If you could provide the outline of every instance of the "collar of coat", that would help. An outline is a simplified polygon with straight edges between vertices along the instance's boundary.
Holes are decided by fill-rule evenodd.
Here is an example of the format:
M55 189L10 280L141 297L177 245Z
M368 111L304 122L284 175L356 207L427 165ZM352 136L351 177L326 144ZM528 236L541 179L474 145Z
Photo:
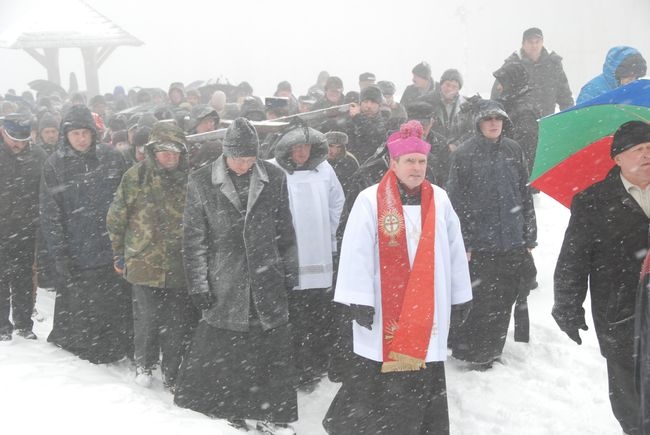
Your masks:
M240 212L244 211L240 200L233 183L227 173L225 157L222 155L216 161L212 163L212 176L211 180L213 185L220 186L221 191ZM248 201L246 213L250 211L258 198L264 187L269 181L268 174L262 161L258 158L253 167L250 180Z
M641 207L626 189L620 178L621 171L619 166L614 166L609 172L604 180L603 180L593 186L600 185L601 187L600 192L601 198L613 198L611 199L619 198L621 203L646 216Z

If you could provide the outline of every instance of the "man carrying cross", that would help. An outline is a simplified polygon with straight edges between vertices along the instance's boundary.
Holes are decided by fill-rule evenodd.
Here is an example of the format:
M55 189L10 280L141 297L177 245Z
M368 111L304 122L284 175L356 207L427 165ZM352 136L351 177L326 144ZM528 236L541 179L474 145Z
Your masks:
M390 169L379 183L361 192L352 208L343 239L340 264L334 301L350 306L352 316L354 363L343 377L343 384L326 415L324 425L329 434L449 434L449 423L444 365L447 353L448 326L452 306L466 313L471 303L472 293L467 260L459 221L444 190L425 181L426 163L430 145L421 139L423 126L416 121L410 121L388 138L387 145L391 159Z

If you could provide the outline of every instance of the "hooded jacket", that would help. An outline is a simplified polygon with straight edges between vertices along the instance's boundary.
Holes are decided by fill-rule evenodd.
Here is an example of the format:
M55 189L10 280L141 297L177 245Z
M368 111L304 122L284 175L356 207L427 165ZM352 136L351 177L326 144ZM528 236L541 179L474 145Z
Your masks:
M639 51L634 48L626 46L617 46L610 49L607 54L603 66L603 70L601 74L595 77L585 84L582 88L576 102L578 104L588 101L616 88L621 85L616 77L616 71L625 58L632 55L640 55Z
M124 175L108 212L106 223L114 255L124 258L126 267L125 277L130 283L160 288L181 288L186 286L182 260L182 224L188 173L188 154L183 144L178 167L171 171L160 168L156 162L153 142L145 145L145 160L130 168Z
M62 139L56 152L49 156L44 165L39 198L42 231L49 253L56 262L64 258L69 258L73 269L89 269L108 265L112 263L112 251L106 229L106 214L122 177L127 168L126 160L119 152L105 145L97 144L97 134L94 121L89 110L83 106L72 106L65 115L61 125ZM89 129L92 133L92 143L87 152L81 153L73 149L67 137L69 131L82 128Z
M503 252L526 246L530 248L536 246L536 221L531 192L528 186L528 174L525 157L521 148L516 142L502 135L496 143L490 141L481 134L479 127L480 120L493 113L504 118L504 131L511 123L501 104L488 100L483 102L475 118L476 132L475 136L462 144L457 151L453 154L447 190L453 205L460 219L466 249L470 251L477 250Z

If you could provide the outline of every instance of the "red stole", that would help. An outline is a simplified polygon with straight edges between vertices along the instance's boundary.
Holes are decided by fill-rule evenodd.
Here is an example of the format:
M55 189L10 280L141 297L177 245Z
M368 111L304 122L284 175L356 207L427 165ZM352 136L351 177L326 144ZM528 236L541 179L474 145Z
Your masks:
M422 231L411 271L409 261L403 211L396 177L393 171L389 170L379 184L377 193L378 231L383 329L383 359L382 372L418 370L425 367L425 359L432 331L434 311L435 217L435 205L432 186L426 181L421 184L421 211Z

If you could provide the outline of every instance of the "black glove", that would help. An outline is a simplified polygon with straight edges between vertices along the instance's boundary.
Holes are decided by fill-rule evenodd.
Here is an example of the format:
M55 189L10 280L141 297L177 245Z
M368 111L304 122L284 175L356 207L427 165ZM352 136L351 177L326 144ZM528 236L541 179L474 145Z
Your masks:
M452 305L452 312L454 312L458 321L458 326L464 324L467 320L469 316L470 312L472 308L472 299L464 303Z
M552 312L552 315L561 330L567 334L569 338L576 342L580 346L582 342L579 332L580 329L587 331L588 329L584 319L584 314L580 315L567 315L560 312L554 308Z
M206 310L210 308L215 303L214 298L211 292L206 292L202 293L191 294L190 296L195 307L200 310Z
M375 311L373 307L362 305L350 304L350 312L353 320L355 320L359 325L368 329L371 329L373 322L374 315Z

